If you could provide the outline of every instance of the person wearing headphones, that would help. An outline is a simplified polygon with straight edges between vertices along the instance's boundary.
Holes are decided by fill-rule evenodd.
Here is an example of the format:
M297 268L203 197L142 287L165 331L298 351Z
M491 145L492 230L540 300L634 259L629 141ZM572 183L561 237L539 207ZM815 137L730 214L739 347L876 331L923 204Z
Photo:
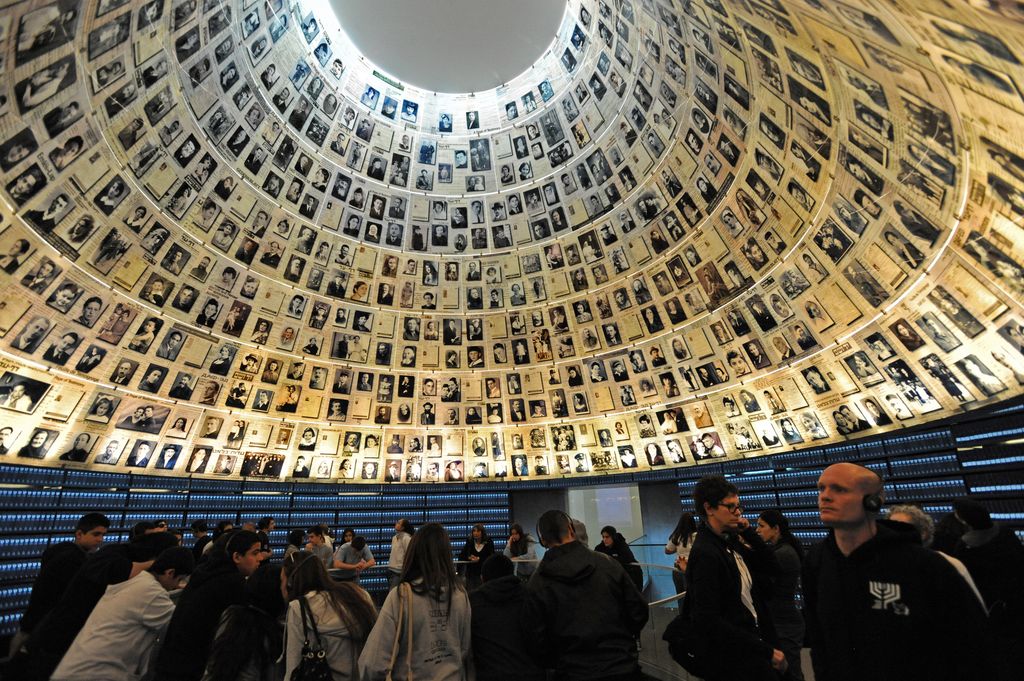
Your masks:
M815 677L820 681L911 679L938 681L971 678L991 678L986 613L957 571L937 553L922 547L915 529L905 524L876 518L884 502L882 479L871 469L852 463L837 463L826 468L818 479L818 504L821 520L830 530L829 535L809 551L803 567L803 589L807 627L805 645L810 646Z
M556 670L555 678L577 681L603 679L621 681L640 679L635 638L647 622L649 611L643 597L620 564L610 557L594 552L578 541L571 518L560 510L549 510L538 519L537 532L542 544L547 550L527 585L527 599L522 611L525 642L540 666Z

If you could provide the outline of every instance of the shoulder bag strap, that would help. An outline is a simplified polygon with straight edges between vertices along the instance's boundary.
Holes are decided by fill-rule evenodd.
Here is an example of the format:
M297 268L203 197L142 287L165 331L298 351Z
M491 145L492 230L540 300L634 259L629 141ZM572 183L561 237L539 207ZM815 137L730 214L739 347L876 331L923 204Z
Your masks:
M307 648L309 643L309 628L307 616L307 609L304 596L300 596L299 599L300 612L302 623L303 635Z
M413 597L411 584L407 582L403 584L407 591L407 602L408 612L406 617L407 637L407 681L413 681L412 663L413 651Z
M316 640L317 647L323 650L323 645L321 639L313 614L306 598L303 595L300 599L300 608L302 613L304 634L308 642L308 631L312 630ZM308 625L307 623L308 616Z
M404 617L404 603L403 594L407 583L402 582L398 588L398 614L395 631L395 636L392 648L391 655L386 678L386 681L392 681L394 669L397 660Z
M353 649L353 653L351 656L351 664L350 679L353 681L359 679L358 666L358 660L362 652L362 646L360 646L358 640L354 637L350 638Z

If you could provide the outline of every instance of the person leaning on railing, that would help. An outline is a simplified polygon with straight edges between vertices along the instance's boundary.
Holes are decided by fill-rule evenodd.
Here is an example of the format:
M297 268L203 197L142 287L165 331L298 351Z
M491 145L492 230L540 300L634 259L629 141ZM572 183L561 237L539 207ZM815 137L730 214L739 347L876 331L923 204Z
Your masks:
M617 531L615 527L609 525L601 529L602 542L595 546L594 551L607 555L620 563L636 587L638 591L643 591L643 572L623 535Z
M686 588L685 574L691 549L697 532L697 525L691 513L683 512L664 549L666 555L677 555L673 566L672 579L677 593L683 593Z
M534 539L523 531L521 525L515 523L510 526L510 533L508 542L502 553L514 562L516 567L516 575L522 580L526 582L536 569L537 557Z
M464 575L467 589L471 590L479 586L481 581L480 572L482 564L485 560L495 553L493 542L488 536L483 524L478 523L472 526L471 533L459 555L457 571L460 575Z

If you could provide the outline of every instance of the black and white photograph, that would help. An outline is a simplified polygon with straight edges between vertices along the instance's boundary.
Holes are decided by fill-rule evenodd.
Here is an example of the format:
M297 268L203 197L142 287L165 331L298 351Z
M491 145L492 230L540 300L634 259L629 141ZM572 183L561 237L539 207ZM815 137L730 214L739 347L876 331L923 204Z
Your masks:
M26 63L71 42L75 36L82 16L80 0L60 0L26 12L19 18L17 31L15 58L18 65Z
M170 408L160 403L135 400L122 401L114 426L119 429L128 430L156 435L161 431L170 413Z

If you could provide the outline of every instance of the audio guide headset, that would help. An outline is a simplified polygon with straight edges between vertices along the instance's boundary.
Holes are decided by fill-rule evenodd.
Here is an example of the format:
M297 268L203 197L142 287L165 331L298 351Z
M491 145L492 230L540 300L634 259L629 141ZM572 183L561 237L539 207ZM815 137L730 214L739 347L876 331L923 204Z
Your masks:
M863 495L862 504L864 509L870 513L878 513L882 509L883 503L883 499L881 495L876 493L872 493Z
M537 540L540 542L541 546L547 548L547 545L544 539L544 534L541 532L540 527L541 521L551 514L560 521L564 521L568 529L574 533L574 529L572 519L568 514L561 510L553 510L544 513L538 520L535 529Z
M876 514L880 512L884 504L884 481L882 477L878 472L866 467L865 468L875 475L878 481L879 488L878 492L874 493L865 494L862 499L862 506L868 513Z

